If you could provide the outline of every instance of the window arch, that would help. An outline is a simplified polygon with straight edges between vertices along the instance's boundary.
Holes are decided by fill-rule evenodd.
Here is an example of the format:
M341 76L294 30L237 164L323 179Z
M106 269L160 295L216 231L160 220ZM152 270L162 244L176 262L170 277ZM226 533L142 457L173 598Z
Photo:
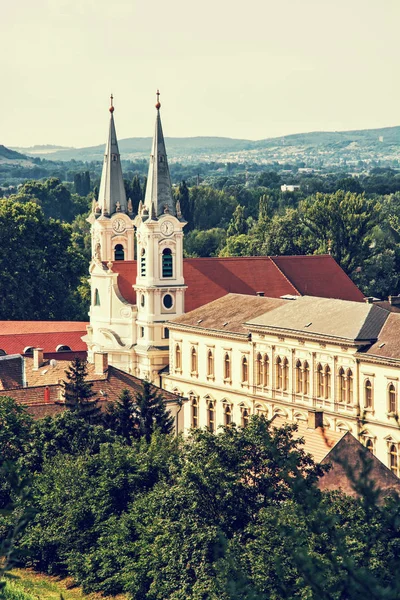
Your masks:
M224 379L226 380L230 380L231 376L231 372L230 357L229 353L225 353L224 360Z
M303 366L303 394L308 395L309 395L309 365L307 361L304 361Z
M319 362L316 368L316 382L317 394L316 394L318 398L322 398L324 394L323 377L323 371L322 366Z
M353 400L353 374L351 369L348 369L346 375L346 402L347 404L351 404Z
M283 375L282 360L280 356L277 356L276 361L276 388L280 390L282 389L283 385Z
M178 343L175 347L175 368L176 370L180 370L181 368L181 349L179 344Z
M295 366L295 385L296 383L295 389L297 394L301 394L303 391L303 379L302 374L303 376L301 365L301 361L297 359Z
M114 250L114 259L115 261L119 261L124 260L124 248L122 244L116 244Z
M4 349L0 349L0 356L4 356L8 354L7 353Z
M248 381L248 361L246 356L245 356L243 357L242 358L242 383L247 383Z
M207 376L209 377L213 377L214 375L214 358L213 353L211 349L209 349L207 353Z
M396 444L393 443L389 445L389 467L391 471L398 475L398 449Z
M258 386L262 386L263 384L263 372L262 355L258 352L256 359L256 385Z
M33 355L33 353L34 347L25 347L23 353L23 354L32 355Z
M146 275L146 252L145 248L143 248L141 249L140 258L140 271L141 277L145 277Z
M165 248L162 253L162 277L172 277L173 275L173 261L172 252L170 248Z
M208 427L210 432L215 432L215 401L211 399L208 399L207 406L207 415Z
M191 350L191 372L193 373L197 373L198 369L197 349L193 346Z
M98 289L96 287L94 295L94 306L100 306L100 297Z
M374 444L372 439L370 438L366 438L365 442L365 446L373 455L374 451Z
M191 395L191 425L194 429L198 427L198 412L199 408L198 403L198 398L195 394Z
M373 395L372 384L370 380L366 379L364 383L364 407L368 409L372 409L373 405Z
M228 403L225 403L224 406L224 422L225 426L229 426L232 422L232 405Z
M388 388L388 404L389 412L392 413L396 414L397 412L397 398L395 386L391 382Z
M269 384L269 358L267 354L265 354L263 358L263 386L268 388Z
M341 366L338 372L338 384L339 402L345 402L346 394L346 382L344 370Z
M70 352L73 350L67 345L58 345L56 348L56 352Z
M325 365L324 372L324 382L323 380L324 388L324 393L323 395L325 399L329 399L331 396L331 371L329 365Z
M247 426L249 422L249 409L245 406L241 406L241 424L242 428L248 427Z
M286 391L289 389L289 363L287 358L285 357L283 360L282 366L283 386L283 390Z

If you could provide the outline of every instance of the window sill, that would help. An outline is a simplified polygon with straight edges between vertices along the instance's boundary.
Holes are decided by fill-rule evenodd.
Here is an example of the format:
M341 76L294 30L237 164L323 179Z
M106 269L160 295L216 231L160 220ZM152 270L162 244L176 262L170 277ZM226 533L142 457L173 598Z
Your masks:
M215 376L213 375L207 375L207 381L215 381Z
M191 377L195 377L198 378L198 373L197 371L193 371L190 373Z
M232 384L232 380L229 378L225 378L224 380L224 384L230 385Z
M176 369L174 370L175 374L182 374L182 369Z

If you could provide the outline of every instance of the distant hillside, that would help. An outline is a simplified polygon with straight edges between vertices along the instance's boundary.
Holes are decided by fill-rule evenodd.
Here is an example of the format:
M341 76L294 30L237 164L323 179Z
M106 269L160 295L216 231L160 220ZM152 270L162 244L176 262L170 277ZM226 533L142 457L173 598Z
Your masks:
M3 145L0 145L0 159L19 160L26 160L28 156L19 153L19 152L12 150L8 148Z
M335 162L339 157L343 160L400 160L400 126L376 129L335 132L312 132L265 139L256 141L219 137L210 137L166 138L167 149L170 160L184 162L215 161L245 161L262 162L291 160L294 158L307 161L320 160L322 155L330 156ZM69 148L46 146L37 146L22 149L29 156L45 156L47 160L60 161L78 160L83 161L102 161L105 144L96 146L81 148ZM122 158L127 160L148 159L151 149L152 137L122 139L118 142Z

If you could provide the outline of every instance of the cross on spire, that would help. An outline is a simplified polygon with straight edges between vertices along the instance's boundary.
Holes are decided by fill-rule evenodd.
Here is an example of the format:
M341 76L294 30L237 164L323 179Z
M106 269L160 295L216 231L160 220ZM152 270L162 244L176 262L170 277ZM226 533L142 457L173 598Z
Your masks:
M159 100L160 93L158 89L157 90L156 94L157 98L157 102L155 106L157 110L159 110L161 106L161 104Z
M110 101L110 105L111 103L109 110L112 114L113 113L115 109L114 110L113 101L113 95L111 92Z

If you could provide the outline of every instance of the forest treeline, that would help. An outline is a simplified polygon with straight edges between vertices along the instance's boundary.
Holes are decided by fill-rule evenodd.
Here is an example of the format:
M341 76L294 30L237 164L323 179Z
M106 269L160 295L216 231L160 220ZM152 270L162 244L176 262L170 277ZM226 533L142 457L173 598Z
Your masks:
M321 492L316 484L326 468L316 464L294 437L295 425L276 428L262 416L253 416L246 428L227 426L216 435L206 430L194 430L185 440L154 428L148 437L129 418L129 402L121 398L113 415L99 424L91 423L87 413L68 410L57 416L33 421L24 408L4 396L0 401L0 505L0 534L3 543L15 523L25 520L14 539L13 563L28 566L46 573L72 577L86 592L123 593L133 600L283 600L398 599L400 592L398 573L400 534L400 505L396 496L379 505L377 491L368 479L369 461L364 459L364 472L353 481L361 499L353 499L338 492Z
M189 185L184 181L172 188L186 220L184 250L186 257L233 256L330 253L367 296L383 298L400 291L400 176L393 169L375 169L369 176L343 177L342 173L326 176L305 175L292 181L300 183L295 192L281 192L282 176L274 171L260 172L250 183L243 174L227 176L211 177L197 185ZM2 247L9 250L1 256L0 283L3 292L0 307L0 319L51 319L86 320L89 306L88 265L90 261L90 229L86 218L98 191L98 179L93 179L89 171L74 173L73 184L64 183L58 178L27 182L14 194L0 200L0 235ZM145 194L146 178L139 173L130 173L131 177L125 179L127 197L132 199L134 212ZM22 286L25 294L21 299Z

